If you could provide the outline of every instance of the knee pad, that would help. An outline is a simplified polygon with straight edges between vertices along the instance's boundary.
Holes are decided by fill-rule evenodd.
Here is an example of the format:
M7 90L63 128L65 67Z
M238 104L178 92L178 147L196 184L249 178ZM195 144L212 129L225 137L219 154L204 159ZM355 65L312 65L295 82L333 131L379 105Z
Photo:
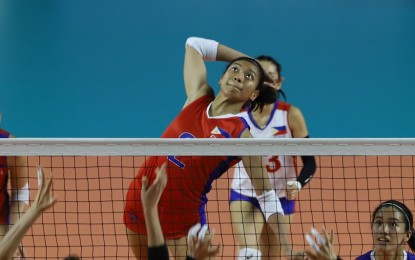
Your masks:
M262 255L260 251L256 249L252 248L242 248L244 249L240 249L238 253L238 260L260 260Z

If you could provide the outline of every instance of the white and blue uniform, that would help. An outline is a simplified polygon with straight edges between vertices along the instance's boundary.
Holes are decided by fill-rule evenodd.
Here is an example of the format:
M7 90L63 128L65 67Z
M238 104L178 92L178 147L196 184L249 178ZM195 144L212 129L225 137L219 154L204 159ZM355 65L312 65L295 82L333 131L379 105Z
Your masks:
M293 214L295 206L294 201L286 201L286 187L288 181L295 181L297 177L297 170L296 157L292 156L278 155L263 156L263 164L266 168L268 172L271 184L275 190L278 197L280 198L285 214ZM288 119L288 112L291 105L284 102L278 101L274 103L274 109L270 116L269 120L266 125L262 128L256 123L251 113L247 112L240 113L240 116L246 120L250 127L250 131L254 138L293 138L292 134L290 130ZM256 199L256 193L251 181L246 171L242 161L240 161L235 167L234 177L231 186L231 194L230 201L241 200L245 200L249 201L259 208Z
M375 254L374 250L372 250L356 258L358 260L375 260ZM403 253L403 259L406 260L415 260L415 255L412 254L404 250Z

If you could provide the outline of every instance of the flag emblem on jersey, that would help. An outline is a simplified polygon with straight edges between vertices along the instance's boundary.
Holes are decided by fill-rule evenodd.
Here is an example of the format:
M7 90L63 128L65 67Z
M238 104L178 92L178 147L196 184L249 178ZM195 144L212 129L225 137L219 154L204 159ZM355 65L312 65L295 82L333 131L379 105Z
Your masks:
M211 134L216 135L222 135L226 138L229 138L230 136L231 135L224 130L216 126L211 132Z
M287 134L287 130L286 126L276 126L278 127L273 127L272 130L274 136L280 135Z

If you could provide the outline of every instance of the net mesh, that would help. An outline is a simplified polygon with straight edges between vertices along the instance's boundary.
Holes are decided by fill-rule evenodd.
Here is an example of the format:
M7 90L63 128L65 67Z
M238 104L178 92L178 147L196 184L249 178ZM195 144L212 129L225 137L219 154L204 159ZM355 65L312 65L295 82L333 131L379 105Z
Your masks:
M335 234L334 240L337 253L346 259L352 259L372 249L371 221L371 212L382 200L395 199L404 202L411 210L415 209L415 165L415 140L409 140L339 140L306 140L302 143L297 140L294 144L288 141L262 140L260 146L256 143L232 142L232 148L227 147L228 143L209 140L167 143L163 140L119 140L115 141L95 140L1 140L1 156L28 156L29 182L32 201L37 191L37 166L42 165L46 176L53 176L54 180L53 190L59 201L53 208L44 213L28 232L23 241L24 247L29 258L40 259L61 259L70 254L76 254L85 259L134 259L128 245L123 217L125 195L132 180L148 155L195 154L209 155L213 153L232 155L253 154L270 154L270 149L274 149L276 154L305 155L316 155L317 170L313 179L301 192L296 205L296 212L293 217L291 238L296 249L301 250L309 247L303 236L309 232L311 227L333 229ZM217 259L235 259L237 245L232 226L229 208L229 189L233 174L233 169L229 169L214 183L208 198L207 214L209 226L215 229L215 243L222 243L223 249ZM301 169L301 159L297 167Z

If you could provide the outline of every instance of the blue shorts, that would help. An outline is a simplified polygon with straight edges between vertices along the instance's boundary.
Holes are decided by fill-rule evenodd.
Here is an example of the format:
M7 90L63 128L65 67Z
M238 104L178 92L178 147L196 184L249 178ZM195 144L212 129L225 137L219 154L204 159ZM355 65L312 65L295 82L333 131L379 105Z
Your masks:
M237 201L245 201L249 202L254 206L260 210L261 210L259 203L257 199L258 198L250 197L246 196L232 189L231 188L230 195L230 202ZM295 200L287 200L286 196L285 197L279 198L285 215L290 215L294 213L295 211Z

